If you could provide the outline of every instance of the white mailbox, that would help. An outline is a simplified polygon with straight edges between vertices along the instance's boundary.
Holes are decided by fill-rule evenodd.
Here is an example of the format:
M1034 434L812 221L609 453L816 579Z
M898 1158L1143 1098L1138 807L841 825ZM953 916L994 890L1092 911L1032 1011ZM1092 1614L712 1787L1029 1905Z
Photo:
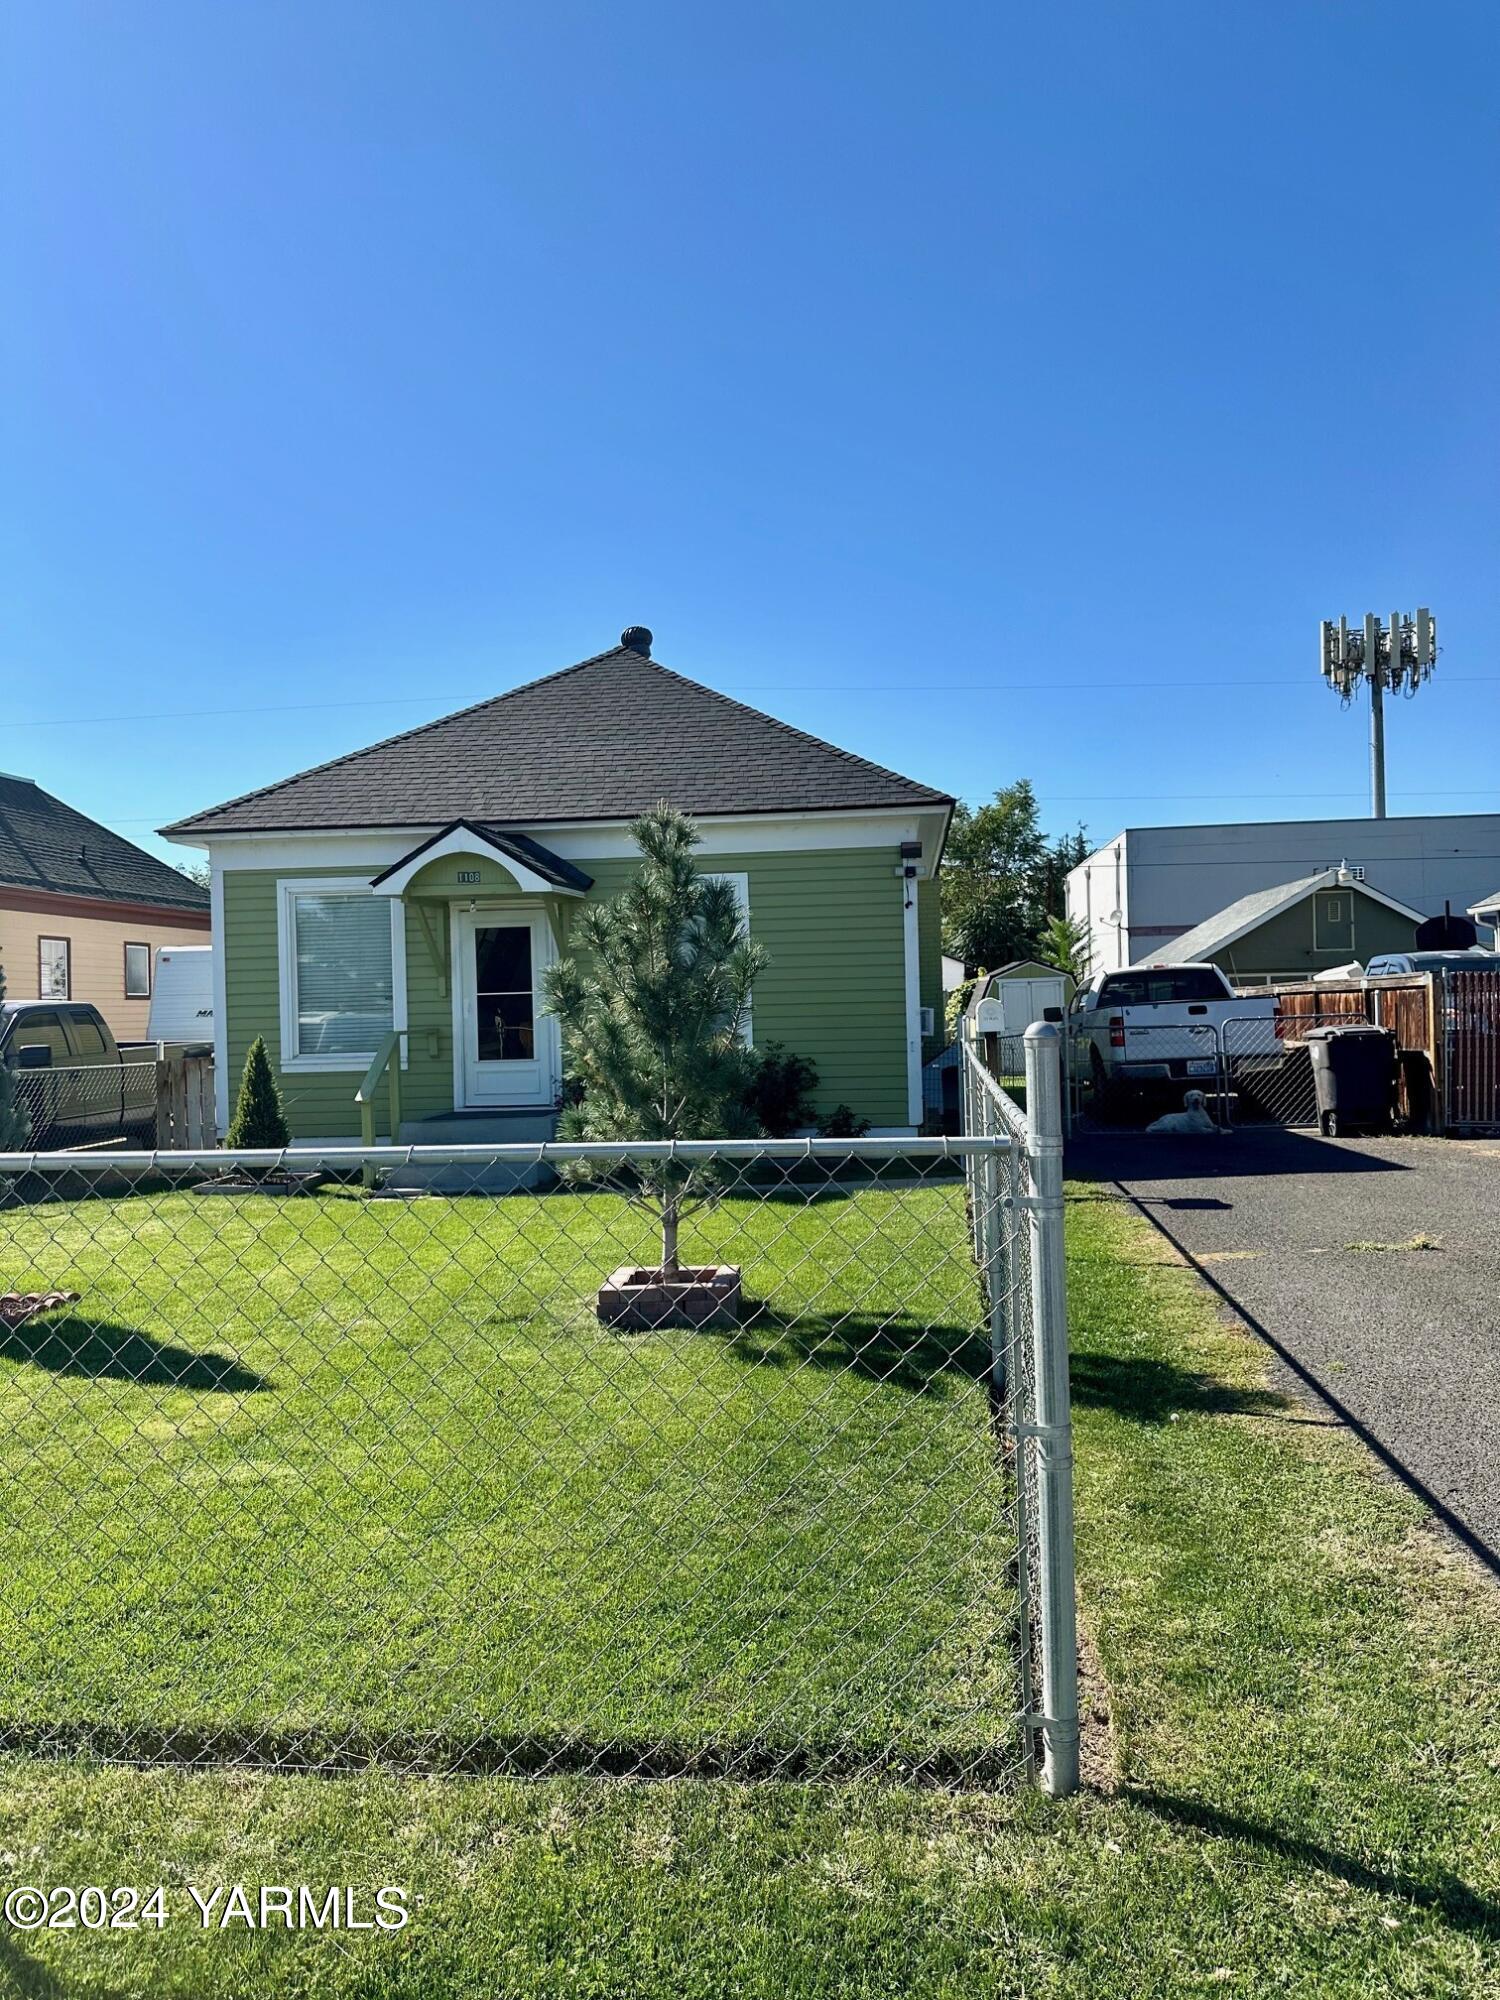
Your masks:
M1021 1035L1030 1025L1045 1018L1049 1009L1057 1010L1058 1019L1066 1006L1066 982L1061 975L995 980L989 997L980 1001L976 1010L975 1025L978 1034Z

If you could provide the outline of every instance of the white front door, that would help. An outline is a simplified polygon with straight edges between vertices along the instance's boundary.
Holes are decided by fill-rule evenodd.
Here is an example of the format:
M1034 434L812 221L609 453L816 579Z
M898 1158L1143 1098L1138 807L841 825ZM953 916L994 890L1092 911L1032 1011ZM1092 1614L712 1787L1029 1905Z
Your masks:
M498 911L455 912L454 938L457 961L456 1081L461 1109L497 1105L551 1105L555 1100L554 1025L543 1013L539 974L551 955L550 931L542 913Z

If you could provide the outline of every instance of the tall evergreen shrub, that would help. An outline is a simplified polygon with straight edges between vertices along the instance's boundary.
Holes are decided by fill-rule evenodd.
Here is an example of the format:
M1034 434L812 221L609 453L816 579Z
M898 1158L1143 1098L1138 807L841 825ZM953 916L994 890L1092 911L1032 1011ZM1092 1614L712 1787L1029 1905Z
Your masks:
M258 1149L285 1148L291 1141L280 1094L263 1037L257 1036L248 1051L234 1113L226 1139L227 1146L234 1149Z

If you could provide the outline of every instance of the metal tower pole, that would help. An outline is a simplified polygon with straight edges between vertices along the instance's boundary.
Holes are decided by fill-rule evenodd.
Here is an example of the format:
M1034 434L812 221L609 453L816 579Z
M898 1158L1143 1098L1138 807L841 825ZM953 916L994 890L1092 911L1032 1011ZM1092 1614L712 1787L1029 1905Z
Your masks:
M1380 629L1378 620L1371 614L1365 618L1365 668L1370 684L1370 741L1372 816L1378 819L1386 818L1386 796L1383 685L1384 679L1379 656ZM1399 636L1399 619L1395 628Z
M1386 793L1383 694L1382 680L1378 670L1370 685L1370 744L1372 816L1378 819L1386 818Z

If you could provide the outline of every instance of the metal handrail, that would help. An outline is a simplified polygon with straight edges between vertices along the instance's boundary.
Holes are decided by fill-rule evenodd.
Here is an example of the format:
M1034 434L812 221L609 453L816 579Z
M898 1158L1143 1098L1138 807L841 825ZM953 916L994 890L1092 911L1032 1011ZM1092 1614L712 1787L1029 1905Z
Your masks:
M384 1038L355 1093L355 1104L359 1107L362 1145L367 1148L375 1146L375 1097L382 1075L387 1078L391 1143L399 1142L401 1118L401 1098L399 1049L410 1031L393 1029ZM393 1064L393 1053L398 1058Z

